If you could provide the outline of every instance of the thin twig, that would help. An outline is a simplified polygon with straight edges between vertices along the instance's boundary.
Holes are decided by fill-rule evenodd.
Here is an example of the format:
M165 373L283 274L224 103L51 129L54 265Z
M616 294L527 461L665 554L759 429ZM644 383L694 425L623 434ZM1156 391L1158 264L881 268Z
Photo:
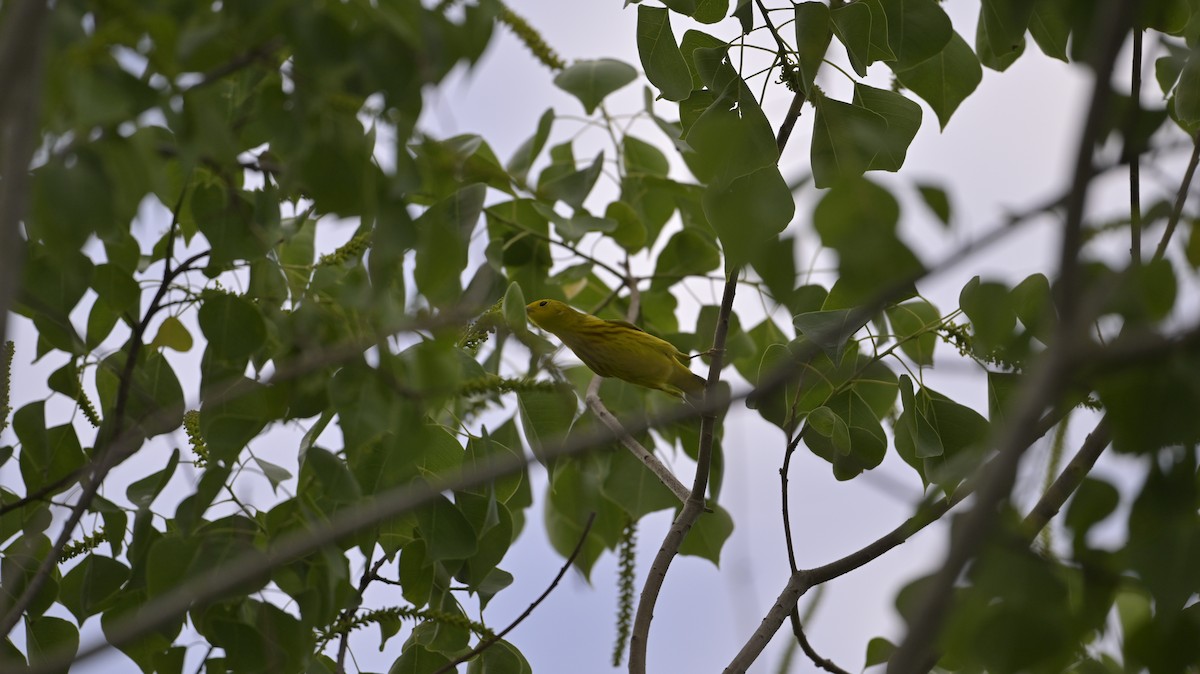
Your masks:
M1126 121L1125 136L1125 152L1129 165L1131 246L1130 250L1132 265L1137 266L1141 264L1141 238L1142 218L1140 202L1140 162L1141 148L1136 137L1141 111L1141 96L1143 44L1143 34L1141 28L1135 28L1133 35L1131 74L1131 109Z
M1165 229L1152 259L1159 260L1165 256L1166 250L1180 219L1187 199L1191 183L1200 160L1200 131L1193 137L1193 150L1189 162L1177 193L1175 203Z
M512 622L500 632L482 642L468 653L437 670L434 674L444 674L452 670L458 665L477 656L502 639L532 613L548 596L557 586L581 551L596 517L596 512L591 512L585 524L580 539L546 590L536 599Z
M818 667L833 674L850 674L832 661L819 655L811 645L801 625L798 629L796 636L801 648L813 663ZM800 625L798 617L797 618L797 625Z
M385 554L373 564L369 556L364 565L364 570L358 586L358 602L355 607L343 610L339 622L345 621L348 625L350 617L362 602L365 591L371 582L378 578L378 572L388 558ZM345 659L348 652L348 642L350 630L348 629L340 635L336 664L336 670L338 674L345 674ZM373 547L370 554L374 554Z
M625 447L644 465L684 504L691 491L651 452L627 432L620 422L602 402L592 389L597 388L602 378L596 376L585 397L585 403L597 418L615 434L619 442Z

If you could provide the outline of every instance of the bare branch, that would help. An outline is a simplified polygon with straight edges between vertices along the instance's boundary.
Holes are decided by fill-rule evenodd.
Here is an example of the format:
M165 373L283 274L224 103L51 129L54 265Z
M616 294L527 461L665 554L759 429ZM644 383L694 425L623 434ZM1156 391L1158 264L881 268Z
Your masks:
M1164 258L1166 250L1181 217L1193 177L1200 161L1200 131L1193 139L1193 150L1187 167L1176 197L1175 203L1162 237L1156 249L1153 259L1157 260Z

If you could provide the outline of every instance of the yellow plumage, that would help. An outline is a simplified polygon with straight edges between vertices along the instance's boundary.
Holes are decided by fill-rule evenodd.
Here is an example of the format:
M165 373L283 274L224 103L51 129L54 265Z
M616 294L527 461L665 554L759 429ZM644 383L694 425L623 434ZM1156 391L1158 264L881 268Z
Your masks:
M600 376L618 378L638 385L663 391L675 396L703 397L706 382L687 368L688 357L668 342L645 332L633 324L624 321L606 320L580 312L559 301L546 299L533 302L526 306L527 316L535 325L555 335L580 358L587 367Z

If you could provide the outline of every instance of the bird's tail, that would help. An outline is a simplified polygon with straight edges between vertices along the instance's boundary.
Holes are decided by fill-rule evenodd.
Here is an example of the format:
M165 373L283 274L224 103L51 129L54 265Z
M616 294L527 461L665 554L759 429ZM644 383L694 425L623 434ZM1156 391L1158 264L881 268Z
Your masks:
M706 388L706 380L686 369L681 369L672 384L676 386L684 392L687 399L696 402L703 400Z

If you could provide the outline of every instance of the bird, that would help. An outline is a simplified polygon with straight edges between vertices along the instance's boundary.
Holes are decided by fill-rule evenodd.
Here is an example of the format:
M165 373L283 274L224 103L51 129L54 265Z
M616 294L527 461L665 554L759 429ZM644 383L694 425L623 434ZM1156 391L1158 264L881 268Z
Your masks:
M538 327L557 336L594 373L603 377L613 377L641 386L662 391L676 397L702 399L707 383L687 367L690 358L670 343L652 335L628 321L603 319L581 312L558 300L542 299L526 305L526 315Z

